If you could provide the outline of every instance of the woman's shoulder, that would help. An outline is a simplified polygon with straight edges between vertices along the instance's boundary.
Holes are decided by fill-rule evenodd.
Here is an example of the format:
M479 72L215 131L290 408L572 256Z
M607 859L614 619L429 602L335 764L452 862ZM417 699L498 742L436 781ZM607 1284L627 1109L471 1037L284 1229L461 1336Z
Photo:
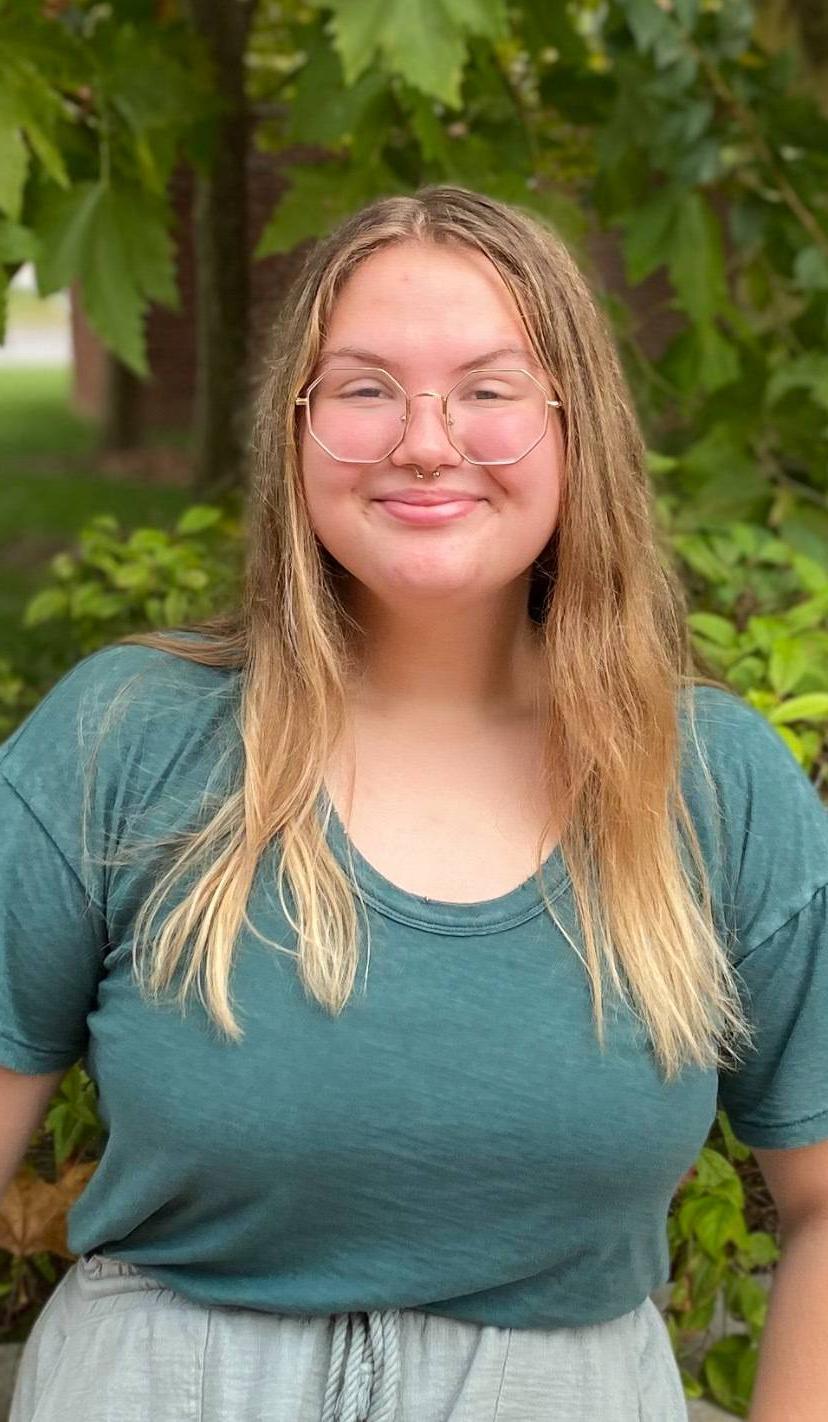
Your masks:
M148 645L121 643L109 645L83 657L58 679L0 747L0 772L21 791L42 779L45 765L51 766L54 777L102 747L106 755L117 758L128 748L162 735L169 742L197 731L202 724L224 711L237 686L237 676L224 669L208 666Z
M768 719L755 707L731 690L705 684L696 684L682 691L680 722L683 755L690 766L698 762L700 752L721 790L729 787L733 795L744 794L763 783L767 789L773 784L796 798L803 796L810 801L816 796L816 791L786 743Z
M736 731L762 739L767 733L772 737L776 734L764 716L746 700L731 689L703 683L696 683L683 689L680 700L684 721L689 721L691 712L699 728L704 729L707 739L714 743Z
M683 788L709 864L719 878L724 900L738 914L742 943L758 942L801 908L828 882L828 811L815 786L778 732L760 711L731 691L699 684L683 692L682 736L683 756Z

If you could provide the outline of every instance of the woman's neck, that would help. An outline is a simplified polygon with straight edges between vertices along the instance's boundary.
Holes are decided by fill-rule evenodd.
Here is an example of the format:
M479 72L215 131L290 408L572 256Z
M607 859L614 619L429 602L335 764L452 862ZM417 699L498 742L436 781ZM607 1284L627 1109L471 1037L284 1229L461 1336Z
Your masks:
M362 630L350 691L351 704L377 714L404 719L444 719L458 723L518 714L535 706L542 674L542 649L538 631L525 612L504 609L493 615L472 608L449 616L433 608L426 617L413 613L400 617L382 613L356 619Z

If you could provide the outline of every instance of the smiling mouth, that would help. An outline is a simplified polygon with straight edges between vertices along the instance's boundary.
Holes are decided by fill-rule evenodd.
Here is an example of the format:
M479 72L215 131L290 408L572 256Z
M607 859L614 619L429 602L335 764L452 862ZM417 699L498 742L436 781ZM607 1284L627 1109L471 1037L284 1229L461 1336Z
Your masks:
M439 491L441 493L403 493L396 495L383 496L374 500L374 502L383 502L403 503L420 507L426 506L431 507L445 503L468 502L481 502L480 496L450 492Z
M481 499L465 497L464 498L444 499L428 503L389 499L375 500L377 504L385 510L389 517L405 524L427 526L442 525L467 516L479 506L483 505L486 501Z

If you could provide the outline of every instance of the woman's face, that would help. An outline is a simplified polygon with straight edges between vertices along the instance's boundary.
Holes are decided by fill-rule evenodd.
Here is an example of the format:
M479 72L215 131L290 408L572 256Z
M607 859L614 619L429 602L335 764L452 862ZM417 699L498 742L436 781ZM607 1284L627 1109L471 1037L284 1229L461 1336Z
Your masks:
M380 463L353 464L336 461L302 427L301 454L305 494L314 531L325 548L359 583L385 605L410 608L417 602L447 610L488 599L525 577L527 594L532 563L546 546L556 526L565 451L557 409L550 407L547 431L536 447L514 464L485 466L470 463L449 444L440 401L430 398L412 399L410 419L401 445ZM535 374L550 397L558 395L535 362L514 300L492 263L476 251L406 242L383 248L362 262L338 293L316 374L331 365L376 365L388 370L411 395L424 391L449 392L470 360L492 368L523 367ZM474 497L463 516L440 523L416 524L396 519L383 502L398 493L426 490ZM327 354L348 347L373 353L373 359ZM501 346L518 350L488 362L479 358ZM440 479L432 480L431 471L440 467Z

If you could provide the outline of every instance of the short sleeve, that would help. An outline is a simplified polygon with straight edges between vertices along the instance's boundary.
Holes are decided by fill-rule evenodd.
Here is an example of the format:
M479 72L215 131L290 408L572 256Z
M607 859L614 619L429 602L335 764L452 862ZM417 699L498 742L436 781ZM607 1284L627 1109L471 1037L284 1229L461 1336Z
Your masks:
M733 1073L720 1072L719 1098L738 1137L748 1145L763 1148L785 1148L805 1145L828 1139L828 889L823 888L796 914L741 959L738 970L745 990L745 1005L755 1032L755 1052L746 1056L743 1065Z
M796 1147L828 1138L828 809L781 737L758 711L730 693L706 688L697 692L697 714L719 798L721 823L718 881L722 889L721 916L729 931L729 946L746 1015L754 1030L754 1048L740 1047L741 1066L719 1071L719 1098L737 1135L748 1145L769 1148Z
M109 961L110 935L117 937L141 900L140 874L151 877L167 834L189 826L204 789L203 763L210 733L209 754L217 766L217 794L224 786L221 753L235 748L235 722L225 692L235 710L235 687L209 666L193 663L143 645L115 644L88 655L65 673L0 746L0 1064L29 1074L67 1068L86 1052L89 1039L87 1018L96 1005L100 979ZM120 853L135 841L146 850L139 871Z
M105 918L64 856L26 802L0 771L0 1065L28 1075L68 1068L84 1055L88 1042L86 1018L95 1005L99 973L106 942Z
M117 704L122 683L148 653L142 648L114 647L91 654L65 673L0 747L0 1064L25 1073L44 1073L74 1064L88 1046L87 1016L95 1004L106 945L107 871L101 860L108 850L109 827L115 822L119 804L120 767L128 752L128 735L116 735L99 774L89 777L92 790L86 823L83 811L88 765L105 710Z

